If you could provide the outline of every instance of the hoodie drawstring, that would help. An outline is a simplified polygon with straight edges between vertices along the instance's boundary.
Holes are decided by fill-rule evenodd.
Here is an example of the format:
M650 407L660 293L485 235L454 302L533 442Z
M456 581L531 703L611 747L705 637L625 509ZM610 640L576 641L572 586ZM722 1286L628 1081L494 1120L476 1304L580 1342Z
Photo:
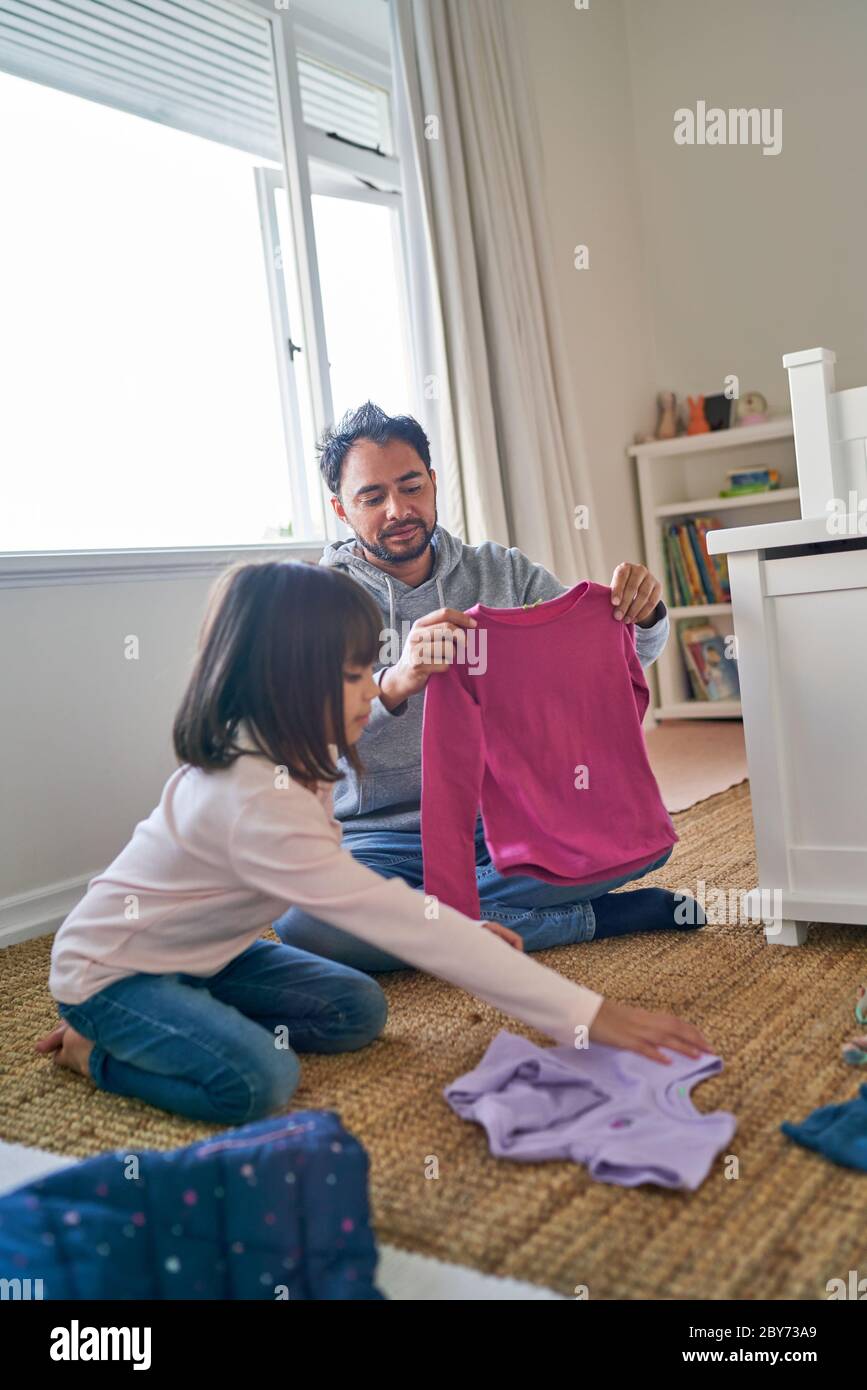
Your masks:
M396 611L394 592L392 583L388 575L385 575L389 598L389 616L388 631L389 635L395 631Z
M389 601L389 616L388 633L396 632L397 611L394 590L390 577L387 575L384 576L388 591ZM440 604L442 608L446 608L442 579L438 574L435 580Z

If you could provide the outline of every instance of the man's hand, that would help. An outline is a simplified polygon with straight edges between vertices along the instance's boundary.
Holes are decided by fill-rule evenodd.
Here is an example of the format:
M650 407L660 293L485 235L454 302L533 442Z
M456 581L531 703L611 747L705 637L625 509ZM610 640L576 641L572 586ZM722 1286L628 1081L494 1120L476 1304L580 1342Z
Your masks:
M662 590L661 585L644 565L624 562L616 567L611 582L611 597L616 619L645 627L653 625L651 620L660 598Z
M442 608L422 617L413 624L398 662L385 673L380 682L380 698L387 709L391 710L409 697L423 690L430 676L448 669L453 662L458 640L456 636L459 630L477 627L476 620L460 610Z

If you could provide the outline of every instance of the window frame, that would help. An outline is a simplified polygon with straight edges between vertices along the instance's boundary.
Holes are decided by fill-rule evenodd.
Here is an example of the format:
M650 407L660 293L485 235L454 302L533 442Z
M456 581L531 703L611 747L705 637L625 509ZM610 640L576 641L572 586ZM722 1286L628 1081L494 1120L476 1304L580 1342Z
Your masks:
M409 288L414 263L426 264L426 247L414 245L407 221L401 165L397 154L380 153L334 138L315 127L302 124L311 192L388 206L395 211L401 273L399 289L401 318L411 365L410 376L418 391L420 351L418 328L412 317ZM394 85L390 54L353 34L351 42L330 23L297 6L293 10L294 50L319 63L331 67L383 90L388 104L390 144L396 146L396 123L394 119ZM345 534L329 508L329 537L334 540ZM410 412L421 418L420 401L409 401ZM347 184L347 175L357 179L355 187Z
M290 348L297 336L303 339L297 350L304 355L307 351L308 338L303 326L294 325L291 317L279 258L283 253L274 195L278 189L286 191L286 182L282 171L267 166L255 169L255 182L276 363L293 519L301 524L295 528L303 535L312 535L316 527L314 509L318 510L318 528L325 531L325 513L321 492L317 490L304 455L298 380L295 371L294 355Z
M384 90L393 116L393 85L389 54L373 44L348 35L304 9L275 10L267 0L232 0L233 4L269 23L274 61L283 164L303 325L287 325L300 333L309 376L313 422L317 437L334 418L312 203L313 192L384 204L396 211L402 271L400 288L403 319L413 366L412 379L418 383L418 341L409 306L408 285L413 263L426 249L410 245L399 161L394 154L381 154L334 139L304 123L297 63L298 52ZM282 328L288 321L278 302L285 295L266 256L287 455L288 479L295 517L312 528L319 517L325 541L303 536L292 541L215 546L109 548L0 552L0 588L151 579L218 572L238 558L316 558L327 543L345 534L328 502L328 491L296 451L298 440L298 387ZM263 220L264 250L273 242L274 225L270 215ZM262 170L260 197L271 184L278 171ZM347 174L364 181L352 187L345 183Z

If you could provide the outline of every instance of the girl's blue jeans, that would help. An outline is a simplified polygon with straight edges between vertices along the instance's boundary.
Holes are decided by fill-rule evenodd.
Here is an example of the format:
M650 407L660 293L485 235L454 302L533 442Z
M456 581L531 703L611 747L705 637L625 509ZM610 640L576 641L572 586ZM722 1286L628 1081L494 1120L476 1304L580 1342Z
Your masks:
M672 849L644 867L614 879L578 886L555 885L529 876L501 876L492 864L480 821L476 834L476 875L483 919L501 923L520 934L527 952L592 940L596 925L591 901L659 868L671 857ZM367 973L408 968L404 961L294 907L272 925L284 942ZM402 877L411 887L423 890L423 854L419 831L383 831L347 833L344 826L343 846L359 861L385 877Z
M359 1049L378 1036L387 1020L387 1004L381 987L366 974L287 945L259 939L212 977L179 974L135 974L115 982L80 1004L59 1004L59 1013L75 1030L94 1042L89 1061L91 1077L100 1088L205 1122L240 1125L284 1108L298 1085L300 1067L297 1052L334 1053Z
M259 939L212 977L141 973L123 978L79 1004L59 1004L59 1013L75 1030L95 1043L89 1058L90 1075L100 1088L205 1122L238 1126L285 1107L297 1087L300 1073L299 1052L334 1053L359 1049L380 1035L387 1017L386 996L368 972L404 969L407 963L303 912L293 908L273 924L285 945ZM531 877L501 877L493 867L481 834L477 841L477 877L483 918L508 925L522 936L527 952L593 939L595 927L592 900L663 865L672 851L630 875L579 887L552 885ZM385 877L400 876L419 891L424 887L421 839L416 832L368 832L346 837L345 843L355 857Z

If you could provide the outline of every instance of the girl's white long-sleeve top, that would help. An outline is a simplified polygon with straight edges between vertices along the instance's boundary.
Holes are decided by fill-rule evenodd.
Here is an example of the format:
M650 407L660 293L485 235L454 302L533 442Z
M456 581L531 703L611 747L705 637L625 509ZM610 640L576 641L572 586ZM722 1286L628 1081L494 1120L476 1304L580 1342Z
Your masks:
M398 878L386 879L355 860L341 845L341 826L333 817L331 785L308 790L261 756L246 753L226 769L207 773L184 764L169 777L155 811L136 827L129 843L105 871L91 881L85 895L55 935L49 984L55 999L77 1004L119 979L134 973L213 975L246 949L272 920L293 905L467 991L561 1043L576 1043L576 1030L590 1027L603 998L539 964L445 904L438 904Z

